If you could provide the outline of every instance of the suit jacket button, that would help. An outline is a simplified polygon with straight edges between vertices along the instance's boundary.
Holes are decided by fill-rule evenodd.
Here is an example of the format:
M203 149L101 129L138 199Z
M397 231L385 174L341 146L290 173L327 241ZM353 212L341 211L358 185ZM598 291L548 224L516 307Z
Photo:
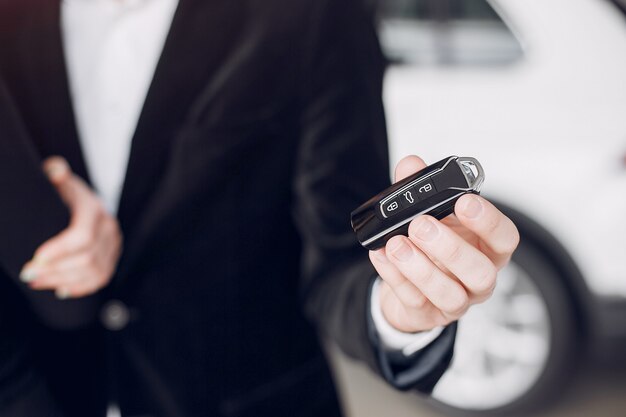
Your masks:
M124 329L128 324L130 320L130 313L128 307L122 302L118 300L111 300L104 305L101 311L101 322L105 328L111 331L119 331Z

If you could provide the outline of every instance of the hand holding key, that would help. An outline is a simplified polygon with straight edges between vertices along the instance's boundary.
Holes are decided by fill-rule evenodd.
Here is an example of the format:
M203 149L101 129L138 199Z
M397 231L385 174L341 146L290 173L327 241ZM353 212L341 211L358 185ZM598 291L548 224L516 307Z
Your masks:
M388 322L399 330L406 332L417 332L448 324L460 318L472 304L483 302L489 298L495 288L497 273L509 260L519 241L519 234L513 222L486 200L478 195L466 194L459 198L454 207L454 214L440 221L428 215L418 216L409 223L408 236L397 235L391 238L383 248L370 252L371 261L383 280L380 290L380 300L383 313ZM402 180L427 166L418 156L408 156L396 166L396 181Z

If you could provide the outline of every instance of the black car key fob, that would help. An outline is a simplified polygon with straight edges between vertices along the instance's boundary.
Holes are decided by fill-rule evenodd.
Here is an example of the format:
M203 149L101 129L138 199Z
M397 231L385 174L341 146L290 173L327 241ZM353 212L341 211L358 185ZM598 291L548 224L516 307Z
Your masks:
M479 162L475 158L451 156L427 167L408 177L394 184L368 201L352 212L351 217L352 227L355 232L360 243L369 250L373 250L383 247L390 238L397 235L407 235L410 222L419 215L426 214L441 219L453 213L456 201L463 195L469 193L479 194L481 186L484 180L484 172Z

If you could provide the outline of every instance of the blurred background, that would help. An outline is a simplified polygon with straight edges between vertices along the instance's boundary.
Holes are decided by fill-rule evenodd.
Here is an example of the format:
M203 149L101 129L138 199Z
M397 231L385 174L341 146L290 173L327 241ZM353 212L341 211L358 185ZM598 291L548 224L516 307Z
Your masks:
M487 172L483 194L496 203L519 225L523 240L510 265L501 272L494 297L484 305L474 307L461 322L453 365L436 388L432 400L394 392L329 346L347 409L352 416L585 416L626 417L626 176L626 3L618 0L380 0L371 2L376 7L382 47L390 63L385 82L385 101L394 163L407 154L418 154L430 163L452 154L478 157Z

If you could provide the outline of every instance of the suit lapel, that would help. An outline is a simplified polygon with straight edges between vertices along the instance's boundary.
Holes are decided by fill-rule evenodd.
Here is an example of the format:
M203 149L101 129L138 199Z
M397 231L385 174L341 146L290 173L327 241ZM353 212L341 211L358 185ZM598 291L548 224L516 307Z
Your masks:
M194 100L228 53L237 30L237 23L232 0L181 0L175 15L141 113L133 140L118 215L126 237L131 239L140 220L156 198L167 198L167 196L158 196L166 168L173 140L183 128Z
M19 71L24 83L17 95L27 101L28 105L24 107L25 119L29 121L29 127L34 141L42 156L62 155L68 160L74 171L89 182L88 174L80 145L70 96L60 28L60 3L56 1L41 1L28 12L29 22L20 34L19 54L21 61Z
M125 238L125 252L120 267L121 271L132 265L134 257L141 252L141 247L163 213L157 212L168 205L172 187L162 187L173 141L184 129L195 99L211 81L233 47L243 21L241 2L230 0L180 0L133 137L128 165L119 206L118 215ZM32 7L27 14L30 20L20 35L20 61L16 71L25 84L19 88L24 91L26 106L24 116L32 130L33 141L44 156L58 154L66 157L76 173L89 181L85 161L82 154L70 95L60 27L60 1L35 0L37 7Z

